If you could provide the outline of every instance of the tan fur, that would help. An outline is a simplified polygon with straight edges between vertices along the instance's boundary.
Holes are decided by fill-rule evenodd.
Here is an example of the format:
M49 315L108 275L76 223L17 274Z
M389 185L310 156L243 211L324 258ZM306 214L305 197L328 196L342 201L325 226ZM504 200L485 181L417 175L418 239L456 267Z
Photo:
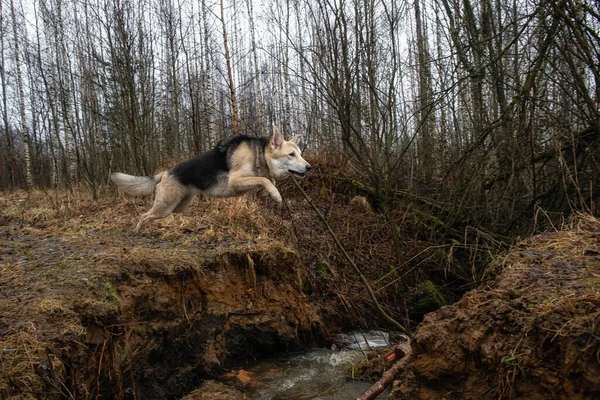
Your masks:
M163 171L154 176L154 180L148 177L138 177L118 172L111 174L111 179L126 193L134 196L143 195L149 195L153 193L157 182L161 182Z
M280 193L271 180L261 176L250 176L260 171L255 171L254 164L254 153L247 144L241 144L232 157L231 170L228 181L229 190L233 193L242 193L257 187L262 187L266 192L270 194L273 199L281 204L282 199ZM266 151L265 156L267 163L272 156L271 151Z
M282 197L274 183L275 179L285 178L292 173L303 175L312 167L301 157L301 151L298 145L298 136L286 142L278 129L274 126L272 135L263 156L254 148L246 142L240 143L232 155L230 160L229 173L223 173L217 177L217 182L201 193L215 197L228 197L240 195L254 188L260 188L278 203L282 203ZM155 186L156 190L155 198L152 209L142 215L134 230L135 234L139 232L143 225L153 220L164 218L173 213L181 213L190 205L196 194L201 191L194 186L184 186L177 177L172 175L168 170L154 176L154 180L148 177L137 177L120 173L113 174L111 178L126 193L134 195L143 195L150 194Z
M194 189L181 185L177 179L167 173L164 174L161 182L156 185L156 193L153 206L148 212L142 215L133 233L138 233L144 224L150 221L157 219L165 218L173 212L183 212L191 202L198 191Z

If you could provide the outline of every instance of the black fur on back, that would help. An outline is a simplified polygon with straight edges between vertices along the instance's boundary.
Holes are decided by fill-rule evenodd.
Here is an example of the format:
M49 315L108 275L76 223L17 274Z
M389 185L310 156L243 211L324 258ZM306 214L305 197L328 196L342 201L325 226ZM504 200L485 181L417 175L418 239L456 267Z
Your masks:
M266 138L255 138L240 134L225 137L213 148L173 167L169 170L170 174L174 176L184 185L193 185L200 190L206 190L217 183L218 175L229 172L230 168L230 160L237 147L242 143L248 143L255 151L256 156L261 157L260 164L265 163L264 158L264 151L270 141Z

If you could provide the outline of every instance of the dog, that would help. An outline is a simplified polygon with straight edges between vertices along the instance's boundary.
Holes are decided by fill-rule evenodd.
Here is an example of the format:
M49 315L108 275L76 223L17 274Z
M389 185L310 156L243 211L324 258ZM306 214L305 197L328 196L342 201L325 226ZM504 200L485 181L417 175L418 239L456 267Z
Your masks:
M149 211L142 215L134 230L136 235L147 222L167 217L172 213L181 213L189 206L196 194L200 193L215 197L228 197L239 196L254 188L259 188L278 203L282 203L282 197L275 185L275 180L285 178L291 175L302 178L313 168L302 156L300 145L300 134L287 142L275 125L269 138L256 138L239 134L227 137L218 142L215 147L154 176L134 176L118 172L112 174L111 179L121 190L130 195L149 195L156 191L153 206Z

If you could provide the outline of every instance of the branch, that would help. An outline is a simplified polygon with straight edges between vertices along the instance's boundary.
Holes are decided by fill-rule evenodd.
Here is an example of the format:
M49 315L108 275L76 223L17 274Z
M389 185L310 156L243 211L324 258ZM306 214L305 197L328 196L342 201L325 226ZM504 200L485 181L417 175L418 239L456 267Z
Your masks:
M411 336L408 330L402 325L388 314L383 309L376 298L375 294L368 281L345 249L331 228L327 221L296 180L296 178L292 177L294 183L301 192L306 200L311 206L325 227L346 260L353 268L359 276L366 288L375 306L381 315L390 322L397 328L404 333Z
M373 385L360 396L355 400L373 400L389 386L393 381L400 371L404 366L408 360L408 356L411 352L410 342L406 342L406 346L399 345L400 349L404 352L404 356L398 361L388 370L384 372L380 380Z

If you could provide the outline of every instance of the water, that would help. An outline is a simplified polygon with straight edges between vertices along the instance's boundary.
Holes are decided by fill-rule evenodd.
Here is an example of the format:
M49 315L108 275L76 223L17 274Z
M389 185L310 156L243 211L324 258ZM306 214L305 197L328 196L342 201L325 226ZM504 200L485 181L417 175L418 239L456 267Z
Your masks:
M255 400L339 400L354 399L370 387L372 383L347 380L348 372L353 366L364 358L365 353L379 347L391 345L388 333L379 331L371 331L366 333L353 332L336 336L336 342L344 344L340 349L315 349L304 353L261 362L248 368L252 379L246 387L248 398Z

